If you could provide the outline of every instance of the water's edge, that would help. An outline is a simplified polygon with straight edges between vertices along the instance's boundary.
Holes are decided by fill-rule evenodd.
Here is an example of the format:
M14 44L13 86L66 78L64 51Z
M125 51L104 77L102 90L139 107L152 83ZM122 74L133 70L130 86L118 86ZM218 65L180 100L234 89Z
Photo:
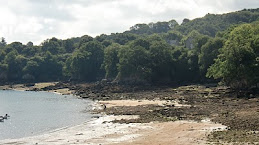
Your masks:
M13 139L18 139L27 137L31 137L41 135L55 132L66 129L72 127L82 124L86 123L93 120L91 112L92 106L94 105L94 101L90 100L83 99L77 96L73 95L62 95L62 94L57 92L41 91L28 91L12 89L13 90L0 90L0 92L9 91L13 91L17 93L23 92L24 93L44 93L62 96L63 97L58 99L64 100L72 96L72 101L74 100L78 100L74 102L81 102L81 106L76 106L79 104L72 104L76 107L82 107L82 105L86 105L84 109L79 112L84 115L81 115L86 117L84 119L80 121L75 121L77 122L67 125L59 126L52 128L51 127L46 129L40 130L36 132L28 133L22 136L19 136L19 135L16 137L13 136L9 137L1 137L1 132L0 135L0 140ZM0 122L0 127L1 129L1 124L8 123L8 121L12 120L13 117L14 119L13 113L10 118L10 120L5 120L5 122ZM69 104L67 107L71 107ZM52 99L54 98L49 98ZM75 114L70 114L73 115ZM1 101L1 97L0 99ZM0 108L1 109L1 106L0 107ZM62 107L64 107L63 105ZM1 110L0 112L1 114ZM77 109L76 111L78 111ZM47 116L46 118L48 118ZM70 118L71 120L71 117ZM73 120L73 117L72 118ZM45 123L45 120L44 121ZM58 122L57 123L58 125ZM1 103L0 104L1 105Z

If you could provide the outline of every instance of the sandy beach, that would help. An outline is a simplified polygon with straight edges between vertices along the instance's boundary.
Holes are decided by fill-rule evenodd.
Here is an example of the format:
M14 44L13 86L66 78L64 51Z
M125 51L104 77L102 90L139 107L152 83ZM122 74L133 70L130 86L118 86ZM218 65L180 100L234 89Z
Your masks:
M206 144L206 135L210 132L214 130L221 130L225 128L225 126L206 121L202 122L184 121L180 121L161 123L157 122L140 124L140 123L121 124L117 123L112 123L111 120L130 119L138 117L136 116L107 116L105 115L103 116L88 122L73 127L65 128L58 129L41 135L16 139L11 139L1 140L0 143L2 145L12 144L16 145L27 144L35 144L42 145L51 144L58 145L81 144L99 144L124 144L128 145L135 144L173 144L178 145L199 144Z
M225 126L207 121L198 122L190 121L159 122L143 123L114 123L111 121L125 119L123 120L136 119L140 116L136 115L109 115L101 114L103 115L98 115L90 121L71 127L65 127L46 133L40 135L15 139L10 139L0 140L0 145L5 145L9 144L18 145L36 144L41 145L51 144L58 145L81 144L97 145L102 144L123 144L127 145L136 144L173 144L177 145L186 144L206 144L206 135L215 130L223 130ZM107 101L96 101L92 110L102 110L105 105L108 108L122 106L156 105L162 106L167 105L173 105L177 107L185 107L189 105L183 105L176 101L172 102L163 100L111 100ZM36 85L32 88L21 85L15 85L11 88L5 85L5 89L11 89L23 91L27 90L31 90L35 88L40 88L55 84L56 83L42 83ZM65 88L63 89L51 90L50 92L61 94L69 94L73 93L69 89Z

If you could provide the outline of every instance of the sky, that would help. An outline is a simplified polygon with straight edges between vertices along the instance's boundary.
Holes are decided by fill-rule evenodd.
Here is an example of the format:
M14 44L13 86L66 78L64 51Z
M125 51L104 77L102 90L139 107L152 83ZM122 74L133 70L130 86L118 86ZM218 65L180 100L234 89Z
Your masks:
M198 17L202 17L208 13L220 14L244 9L245 8L259 8L259 0L0 0L1 3L0 8L0 37L4 37L8 43L18 41L25 44L30 41L37 45L49 38L55 37L61 39L65 39L73 37L79 37L85 35L89 35L94 37L101 34L119 33L128 30L132 26L138 23L146 23L162 21L168 21L174 19L180 24L184 18L193 19Z

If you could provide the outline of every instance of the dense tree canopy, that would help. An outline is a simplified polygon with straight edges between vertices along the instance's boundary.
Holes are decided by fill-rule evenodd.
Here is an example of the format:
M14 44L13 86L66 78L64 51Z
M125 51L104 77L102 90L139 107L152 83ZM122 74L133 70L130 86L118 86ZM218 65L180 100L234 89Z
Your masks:
M115 79L118 73L118 67L119 59L118 54L120 50L122 47L122 46L116 43L115 43L111 45L106 48L105 47L104 54L104 61L103 63L106 74L105 73L105 78L110 79Z
M259 55L259 45L258 41L259 27L259 22L254 24L245 24L238 27L231 31L227 40L224 44L223 48L219 49L220 53L217 58L215 63L209 68L208 75L210 77L218 78L222 78L222 82L227 83L225 84L230 85L235 88L245 88L255 84L259 82L259 59L258 61Z
M30 42L25 45L19 42L6 43L5 39L1 37L0 44L0 83L21 82L55 81L62 80L87 81L97 81L105 78L110 81L117 81L127 83L151 83L155 84L166 83L176 84L181 83L197 83L211 81L216 82L220 80L226 84L236 88L244 87L247 88L254 86L259 82L258 76L259 56L259 22L255 22L259 16L259 9L251 9L220 15L208 14L202 18L198 18L193 20L185 19L180 26L174 19L168 22L161 22L145 24L137 24L130 28L130 30L122 33L113 33L109 35L103 34L94 38L87 35L63 40L55 38L47 39L37 46Z
M102 69L101 71L101 66L103 62L103 46L100 42L96 41L86 41L85 43L81 44L81 47L75 51L71 57L67 59L66 67L68 76L70 76L75 79L79 80L94 81L99 77L101 77Z
M218 38L213 39L209 39L203 46L202 44L201 50L199 56L199 61L200 71L202 76L205 76L206 73L208 68L214 63L214 58L215 60L219 53L218 50L223 47L223 39L216 37Z

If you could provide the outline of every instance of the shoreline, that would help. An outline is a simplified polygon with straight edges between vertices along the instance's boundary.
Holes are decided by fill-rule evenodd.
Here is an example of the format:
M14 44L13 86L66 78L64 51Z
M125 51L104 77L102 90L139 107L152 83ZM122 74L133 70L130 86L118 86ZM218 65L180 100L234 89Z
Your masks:
M180 121L160 123L159 122L145 123L131 123L127 124L113 123L110 121L117 119L129 119L133 117L129 115L120 116L104 115L104 116L85 122L81 124L70 127L66 127L54 130L44 134L16 139L10 139L0 140L0 145L9 144L19 145L22 144L36 144L40 145L47 144L123 144L121 143L130 145L135 144L154 144L161 143L186 144L206 144L205 136L212 131L219 130L224 130L226 127L219 124L215 124L211 122L200 122L200 123L193 121Z
M173 140L162 140L161 143L167 143L182 144L183 142L187 142L184 144L194 144L192 143L206 144L205 137L208 133L215 130L210 128L220 128L220 130L224 130L227 127L220 124L216 124L211 122L199 122L188 120L183 121L163 122L139 123L115 123L111 121L136 119L140 116L128 115L105 115L102 111L106 106L109 108L119 106L157 105L175 105L181 107L181 103L180 105L179 102L171 102L159 100L137 100L133 99L127 100L93 101L93 106L92 111L101 115L88 121L82 123L78 125L70 126L59 128L43 133L36 135L14 139L8 139L0 140L0 145L9 144L51 144L87 144L131 144L152 144L152 142L146 142L151 139L155 137L149 136L154 132L160 132L161 139L165 136L165 132L170 132L175 133L174 130L179 130L182 134L186 129L185 136L180 136L174 135ZM33 91L36 89L41 89L48 86L58 84L55 82L51 83L39 83L32 87L27 87L22 84L20 84L9 86L4 86L5 90L28 91ZM72 95L78 98L83 99L79 96L75 95L73 92L66 88L61 89L49 90L45 91L46 92L54 93L60 95ZM197 136L190 136L189 134L190 130L194 134L200 134ZM178 139L182 137L186 139L180 140ZM169 127L173 126L173 130ZM89 129L93 129L90 132ZM159 136L157 133L155 136ZM187 139L186 136L188 136L188 142ZM163 128L161 133L161 128ZM96 136L91 136L94 134ZM184 125L189 124L186 126ZM158 142L154 143L157 144Z
M76 99L82 99L82 98L78 96L73 94L68 91L67 92L55 90L51 91L35 91L30 87L19 87L24 84L16 84L18 85L14 85L14 87L10 87L9 85L1 86L0 85L0 90L7 91L11 91L24 92L28 91L29 92L44 92L52 94L55 94L61 96L65 95L69 95ZM39 131L37 133L28 135L21 137L14 138L0 139L0 144L2 144L2 142L8 140L8 142L12 140L16 140L21 139L34 137L52 133L67 129L72 127L80 125L85 123L88 122L95 120L95 118L91 118L90 116L89 120L81 122L76 124L65 126L60 127L48 130L42 131L37 130ZM97 102L95 102L91 100L90 106L92 106ZM7 144L9 143L5 143L3 144ZM90 114L92 113L90 112L89 112ZM90 101L89 98L88 100Z
M213 87L207 88L206 86L198 85L183 86L176 88L167 87L157 88L133 88L113 85L109 86L97 84L78 84L74 85L64 84L59 84L55 83L50 83L37 84L29 90L42 90L58 94L68 93L82 99L89 99L94 101L93 106L93 113L98 115L91 120L75 126L62 128L37 136L23 138L10 140L0 141L0 145L5 144L58 144L123 144L127 145L138 144L149 144L153 145L158 144L205 144L218 142L223 144L229 141L219 139L211 138L211 134L224 132L228 133L229 128L240 127L239 123L236 125L230 122L235 116L231 116L224 118L226 111L232 114L242 115L240 120L233 120L238 123L247 118L246 113L253 114L257 112L248 110L258 108L257 98L248 100L224 96L230 92L227 88L217 87ZM251 124L249 122L241 127L244 128ZM47 84L53 84L56 86L46 87ZM239 143L249 143L250 141L242 141ZM45 86L43 90L36 87ZM15 89L14 84L11 89ZM16 88L20 89L18 84ZM239 129L235 132L239 133ZM256 119L255 122L250 122L256 124ZM248 104L244 106L241 104ZM256 117L257 115L250 115Z

